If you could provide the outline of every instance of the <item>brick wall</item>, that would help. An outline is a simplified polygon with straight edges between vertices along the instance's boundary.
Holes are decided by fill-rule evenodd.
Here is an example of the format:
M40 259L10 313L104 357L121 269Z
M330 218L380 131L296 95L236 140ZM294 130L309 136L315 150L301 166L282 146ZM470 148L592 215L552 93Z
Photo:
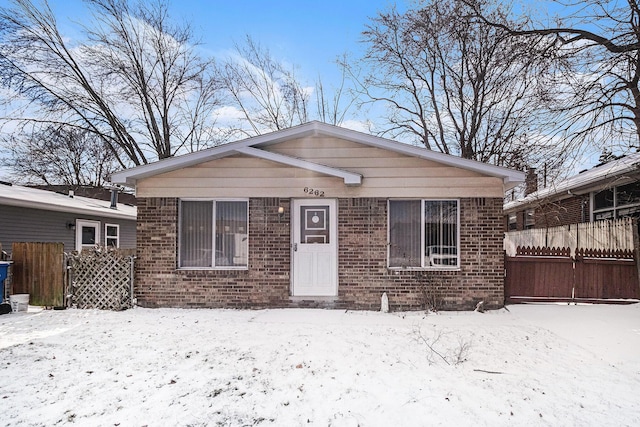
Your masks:
M216 271L212 270L177 270L177 247L178 201L173 198L139 198L138 203L138 241L136 269L136 296L141 307L231 307L235 308L264 307L321 306L355 309L379 309L381 293L387 292L392 310L423 309L426 297L438 297L445 309L472 309L478 301L485 300L490 307L502 306L503 300L502 199L464 199L460 200L461 216L461 269L457 271L429 271L391 270L387 268L387 199L340 199L338 209L339 284L337 300L316 302L290 298L290 203L289 199L267 198L251 199L249 205L249 270ZM278 206L283 206L285 213L281 218L278 213Z
M347 307L367 309L379 309L381 293L387 292L392 310L421 309L425 307L425 298L434 297L442 300L442 309L473 309L478 302L484 299L491 308L503 305L503 266L502 199L462 199L460 203L461 215L461 269L457 271L392 270L387 268L387 201L383 199L341 199L339 203L339 297L341 304Z
M551 203L547 203L535 210L535 228L553 227L584 222L589 222L589 195L585 196L577 196Z
M275 198L251 199L249 205L249 270L177 270L177 244L178 200L173 198L139 198L138 203L138 240L136 267L136 295L139 305L147 307L231 307L236 308L259 307L283 307L289 304L290 239L289 220L289 201ZM278 206L285 206L285 214L281 219L278 214Z
M534 212L535 228L545 228L573 224L590 221L590 199L588 194L586 195L576 196L553 202L542 203L535 207ZM524 218L526 210L524 209L517 211L517 226L516 230L525 230ZM504 215L504 231L513 231L508 229L508 215Z

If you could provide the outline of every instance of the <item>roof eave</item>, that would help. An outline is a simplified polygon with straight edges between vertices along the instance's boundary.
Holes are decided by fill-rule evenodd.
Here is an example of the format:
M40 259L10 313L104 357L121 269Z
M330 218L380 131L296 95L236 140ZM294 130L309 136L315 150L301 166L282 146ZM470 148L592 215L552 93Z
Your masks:
M161 160L150 164L142 165L112 174L111 177L111 182L118 184L123 184L135 186L138 180L153 176L159 174L217 159L233 154L236 150L257 145L261 145L267 143L269 145L289 139L293 137L301 137L317 133L317 122L311 122L306 124L275 132L228 143L215 147L196 152Z
M545 202L557 201L575 196L580 196L588 194L594 191L600 191L611 186L611 179L623 176L630 172L634 172L638 170L638 163L633 163L604 175L598 175L592 178L587 177L584 181L581 181L567 185L562 183L554 187L546 187L530 194L519 200L509 202L505 204L505 210L514 210L523 206L530 205L536 203L541 204ZM570 177L570 180L580 176L581 174ZM592 172L595 168L585 172L586 173ZM629 178L629 183L633 180Z
M17 207L58 212L64 212L89 216L103 217L130 220L136 220L136 215L123 212L116 209L104 208L104 211L85 209L79 207L58 205L41 202L1 197L0 195L0 205L12 206Z
M248 138L201 151L167 159L112 174L111 179L113 183L135 186L138 180L177 169L228 156L245 148L271 145L294 138L298 138L320 134L344 139L395 152L477 172L482 174L502 178L506 188L510 188L524 181L524 174L518 171L458 157L399 142L328 124L313 121L301 125L271 133Z

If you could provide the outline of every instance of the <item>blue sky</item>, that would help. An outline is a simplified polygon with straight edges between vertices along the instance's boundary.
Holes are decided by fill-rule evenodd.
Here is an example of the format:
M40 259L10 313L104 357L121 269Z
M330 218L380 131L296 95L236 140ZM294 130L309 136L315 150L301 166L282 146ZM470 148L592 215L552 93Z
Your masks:
M203 42L201 48L213 56L222 55L233 48L234 42L242 42L246 35L250 35L264 47L268 48L276 59L298 66L296 73L302 84L313 86L319 76L323 82L328 91L339 84L340 73L335 63L336 59L345 53L350 53L354 59L361 55L365 46L359 42L363 30L372 17L394 5L402 11L415 4L417 0L324 0L320 1L290 0L273 0L268 2L257 0L168 0L172 19L180 22L185 21L191 23L194 35ZM49 3L57 18L62 33L72 38L77 35L78 25L71 21L87 23L88 13L86 5L80 0L50 0ZM552 14L555 9L549 6L553 4L548 0L530 3L532 7L545 14L545 10ZM6 7L10 4L9 0L0 0L0 6Z
M319 76L331 80L338 77L339 73L333 62L346 51L358 55L363 47L358 41L361 33L371 17L395 4L402 10L408 2L401 0L328 0L316 1L274 0L270 1L250 0L175 0L169 1L172 19L179 21L185 21L191 23L195 36L202 39L204 49L210 50L213 55L232 49L234 41L241 42L248 34L265 47L278 59L299 66L299 76L312 84ZM50 5L58 19L62 31L72 28L68 20L81 21L87 16L86 7L81 0L49 0ZM0 6L8 6L9 0L0 0Z

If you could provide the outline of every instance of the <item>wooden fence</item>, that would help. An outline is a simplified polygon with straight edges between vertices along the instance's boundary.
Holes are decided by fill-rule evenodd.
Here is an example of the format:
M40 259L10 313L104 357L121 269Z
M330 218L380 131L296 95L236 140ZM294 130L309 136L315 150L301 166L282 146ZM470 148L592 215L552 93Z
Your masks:
M615 299L640 299L640 287L637 261L633 251L612 250L612 251L580 249L575 254L575 299L584 299L608 300Z
M640 283L634 251L624 250L579 249L574 252L574 257L570 248L527 248L517 247L516 256L506 256L505 263L505 302L532 301L580 301L589 302L640 299Z
M62 307L71 306L79 308L91 308L121 310L133 307L133 270L134 250L109 250L98 248L77 253L65 254L63 243L28 243L12 243L11 294L28 293L30 296L30 304L47 307Z
M29 304L50 307L64 307L65 284L64 277L64 245L60 243L45 243L30 242L26 243L12 243L12 266L11 293L16 294L30 294Z

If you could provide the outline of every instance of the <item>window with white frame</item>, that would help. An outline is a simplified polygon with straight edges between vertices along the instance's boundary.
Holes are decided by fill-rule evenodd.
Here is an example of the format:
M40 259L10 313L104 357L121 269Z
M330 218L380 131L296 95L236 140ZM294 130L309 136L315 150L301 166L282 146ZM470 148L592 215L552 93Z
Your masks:
M180 207L179 230L179 268L246 268L248 264L248 202L244 200L181 200Z
M100 234L101 229L99 221L77 219L75 224L76 232L76 251L80 252L81 250L94 248L101 243Z
M389 267L413 268L454 268L459 267L459 200L389 200Z
M111 248L119 248L119 224L105 224L105 243L106 247Z

